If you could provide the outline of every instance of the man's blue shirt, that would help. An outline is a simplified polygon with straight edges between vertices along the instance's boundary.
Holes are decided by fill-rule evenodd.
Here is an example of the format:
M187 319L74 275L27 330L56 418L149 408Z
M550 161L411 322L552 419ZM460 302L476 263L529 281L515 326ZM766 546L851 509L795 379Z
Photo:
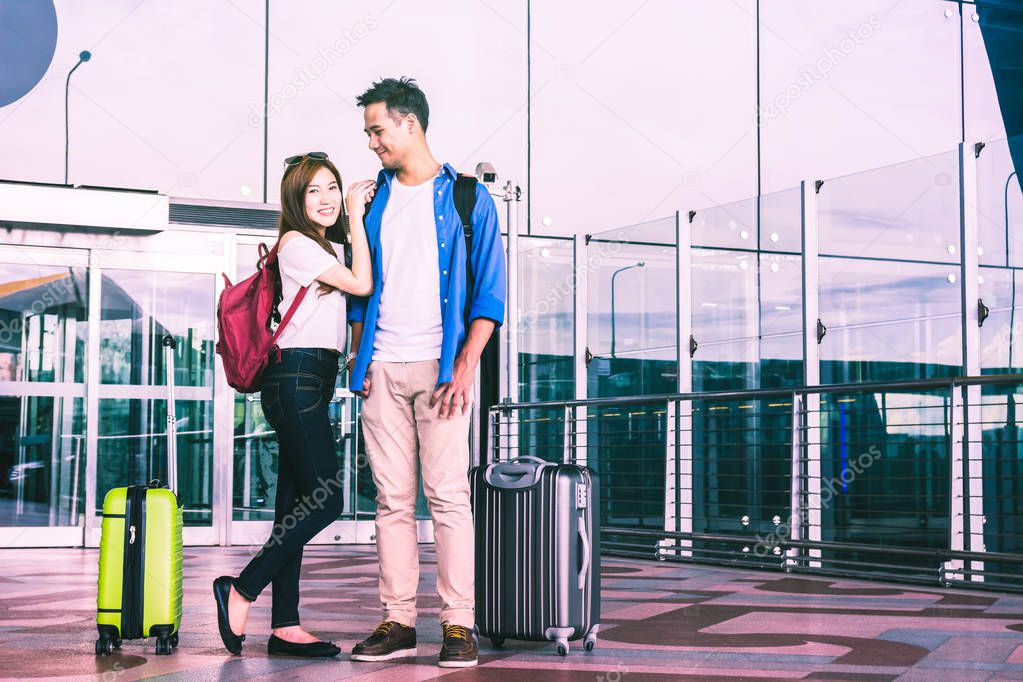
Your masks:
M437 385L451 382L454 362L466 338L465 303L467 293L466 246L463 228L453 200L453 193L457 172L448 164L444 164L434 183L434 210L438 249L439 305L442 320L443 336ZM484 318L492 320L499 326L503 323L506 294L506 275L505 258L496 208L490 194L482 184L478 184L475 207L472 216L473 234L471 260L476 282L468 310L468 319ZM372 264L374 291L369 297L348 296L348 321L364 323L357 357L352 370L350 385L353 390L361 389L372 355L380 302L383 288L381 248L381 225L395 171L384 169L378 174L376 195L365 218L365 226Z

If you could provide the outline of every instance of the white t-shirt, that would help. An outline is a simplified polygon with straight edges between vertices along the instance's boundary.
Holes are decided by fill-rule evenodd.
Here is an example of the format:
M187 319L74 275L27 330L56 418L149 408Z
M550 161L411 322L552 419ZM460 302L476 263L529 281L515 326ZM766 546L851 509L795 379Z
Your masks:
M390 195L382 217L381 231L382 289L373 348L373 359L389 362L413 362L440 358L443 335L439 285L437 230L434 212L433 179L416 186L404 186L393 177L390 187Z
M283 319L301 287L311 285L291 320L278 339L277 345L281 348L324 348L344 352L346 340L346 299L338 289L321 296L316 277L343 261L343 246L330 241L336 253L336 258L325 251L312 239L300 234L289 239L277 252L282 280L282 300L278 309Z

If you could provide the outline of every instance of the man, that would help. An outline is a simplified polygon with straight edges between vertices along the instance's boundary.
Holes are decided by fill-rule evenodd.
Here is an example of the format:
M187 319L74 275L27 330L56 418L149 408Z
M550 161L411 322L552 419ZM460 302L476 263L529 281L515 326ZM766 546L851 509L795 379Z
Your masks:
M434 526L437 557L437 590L443 604L440 614L444 637L438 665L446 668L476 665L478 645L474 631L474 537L468 477L471 392L479 356L495 328L503 322L506 284L504 257L496 208L486 189L478 185L474 211L471 262L475 278L473 291L467 292L465 235L453 198L457 172L434 158L425 139L430 111L424 94L411 78L378 81L360 97L370 149L382 160L376 196L365 220L376 286L370 298L351 298L349 309L353 353L349 355L350 387L361 387L363 429L377 496L376 537L380 567L379 590L385 619L373 634L353 648L352 659L372 662L416 655L416 598L419 570L416 520L417 472L420 468Z

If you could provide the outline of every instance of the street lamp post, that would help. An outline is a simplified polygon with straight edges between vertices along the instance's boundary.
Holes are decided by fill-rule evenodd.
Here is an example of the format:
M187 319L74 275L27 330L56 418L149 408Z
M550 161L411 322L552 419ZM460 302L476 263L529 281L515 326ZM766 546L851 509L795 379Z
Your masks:
M69 86L71 76L81 64L91 59L91 52L86 50L81 52L78 62L75 65L69 72L66 80L65 93L65 162L64 185L68 184L69 150Z
M611 352L610 354L612 358L616 357L616 339L615 316L615 280L618 274L627 270L645 266L645 261L640 261L632 265L626 266L615 271L611 277Z

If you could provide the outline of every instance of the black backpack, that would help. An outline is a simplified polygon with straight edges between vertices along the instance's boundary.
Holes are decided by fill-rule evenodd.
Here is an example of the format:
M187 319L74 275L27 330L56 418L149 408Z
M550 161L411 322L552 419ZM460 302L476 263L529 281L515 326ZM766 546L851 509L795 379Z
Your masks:
M489 409L499 402L499 390L500 354L497 327L482 350L479 364L480 372L479 401L480 418L479 439L480 462L489 462ZM456 180L453 195L454 202L462 223L466 244L466 276L467 280L466 301L463 317L466 322L466 332L468 335L468 321L469 305L475 285L475 274L472 267L471 257L473 233L472 215L476 202L477 178L460 174Z

